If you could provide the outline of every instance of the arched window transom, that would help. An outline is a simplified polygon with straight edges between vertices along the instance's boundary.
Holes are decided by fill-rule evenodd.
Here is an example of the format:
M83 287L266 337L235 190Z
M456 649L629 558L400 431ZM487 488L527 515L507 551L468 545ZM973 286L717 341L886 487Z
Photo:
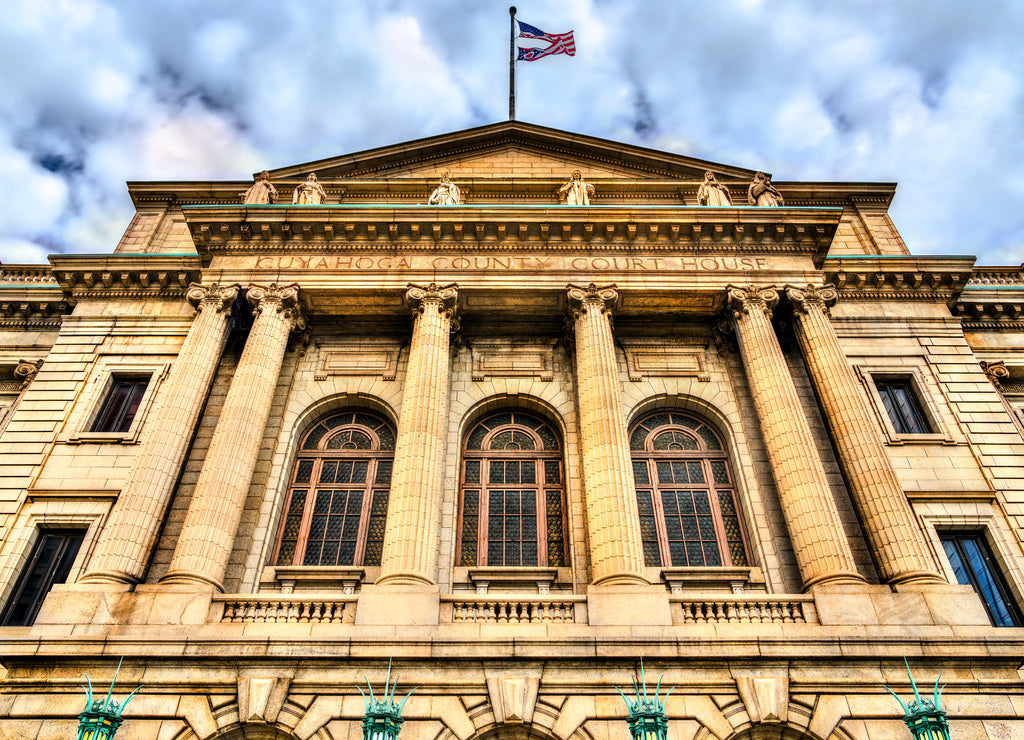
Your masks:
M736 491L726 451L717 433L706 422L678 412L658 412L644 418L630 430L630 441L633 470L646 566L687 567L747 566L748 560Z
M292 472L274 560L277 565L336 566L379 565L383 544L395 442L395 434L389 423L375 415L359 411L347 411L320 421L303 436Z
M461 475L459 539L457 561L462 566L539 566L558 567L567 565L563 460L559 437L549 424L536 416L518 411L500 411L487 417L473 426L465 440Z

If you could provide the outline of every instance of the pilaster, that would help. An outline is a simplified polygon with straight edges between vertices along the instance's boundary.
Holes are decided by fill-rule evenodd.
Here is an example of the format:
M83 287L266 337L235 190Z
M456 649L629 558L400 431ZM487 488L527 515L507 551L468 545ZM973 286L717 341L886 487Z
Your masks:
M450 335L456 324L457 285L409 285L405 298L415 317L397 436L388 512L388 532L383 548L380 577L376 584L393 585L433 586L437 561L439 521L450 380Z
M135 584L142 578L187 452L191 437L212 382L229 330L229 311L238 293L239 285L203 285L192 283L187 292L187 299L196 306L195 318L156 402L133 467L113 509L99 541L97 552L81 581Z
M946 583L938 572L880 437L880 433L863 396L853 369L847 360L829 318L829 309L838 299L837 291L830 286L808 286L799 288L788 285L786 291L792 305L797 338L829 426L837 452L866 536L874 553L882 580L893 585L911 582Z
M623 412L611 318L618 296L615 285L600 287L591 284L585 287L572 285L567 288L575 335L575 354L580 440L593 584L649 584L644 575L644 561L626 425Z
M265 430L289 335L293 328L304 324L298 302L298 285L249 286L246 299L254 306L255 318L235 374L232 380L200 474L168 572L161 583L185 583L212 586L220 590Z
M827 479L784 356L771 324L772 309L778 304L779 295L774 287L748 287L728 286L728 302L755 409L778 492L781 506L805 588L824 583L864 581L858 573Z

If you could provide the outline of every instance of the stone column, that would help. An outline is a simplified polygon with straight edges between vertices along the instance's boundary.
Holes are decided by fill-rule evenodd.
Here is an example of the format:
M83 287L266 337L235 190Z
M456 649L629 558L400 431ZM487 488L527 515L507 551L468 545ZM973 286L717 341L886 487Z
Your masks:
M575 363L581 451L593 580L593 584L649 584L644 575L644 560L626 424L623 412L619 374L611 323L611 312L617 302L618 294L614 286L598 288L593 284L587 287L568 286L568 298L575 330Z
M782 351L770 321L772 310L780 298L773 287L728 287L728 300L751 393L786 523L805 588L829 582L863 582L863 577L858 573L825 472Z
M892 585L916 581L945 582L939 573L883 444L879 432L854 371L843 352L829 318L829 308L839 298L835 288L808 286L804 288L787 287L787 294L792 304L797 338L825 415L854 502L858 510L864 531L874 553L882 580Z
M192 284L186 296L196 307L197 312L185 340L150 413L134 465L111 512L88 570L79 581L134 584L141 580L156 542L161 524L185 459L194 429L213 380L229 330L230 309L238 293L238 285L219 286Z
M379 585L434 585L438 547L439 521L447 424L450 370L450 338L456 313L457 285L430 286L409 285L405 298L415 317L397 434L387 519L387 534L383 547Z
M219 590L226 570L265 430L290 331L303 323L298 303L298 286L249 286L246 299L255 307L255 318L234 376L230 384L168 571L160 582L213 586Z

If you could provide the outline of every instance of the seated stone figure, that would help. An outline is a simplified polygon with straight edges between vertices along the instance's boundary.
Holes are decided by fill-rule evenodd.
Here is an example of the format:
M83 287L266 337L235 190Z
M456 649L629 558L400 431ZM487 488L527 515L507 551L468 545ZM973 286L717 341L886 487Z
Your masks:
M317 180L316 173L310 173L307 178L307 181L296 187L293 193L293 204L304 205L320 205L326 203L326 195L322 187Z
M783 206L784 202L783 198L779 192L773 185L769 176L762 172L757 172L753 180L748 189L748 201L749 205L776 207Z
M450 171L446 170L442 172L440 184L434 190L431 194L428 201L428 205L459 205L461 194L459 189L454 183L450 181Z

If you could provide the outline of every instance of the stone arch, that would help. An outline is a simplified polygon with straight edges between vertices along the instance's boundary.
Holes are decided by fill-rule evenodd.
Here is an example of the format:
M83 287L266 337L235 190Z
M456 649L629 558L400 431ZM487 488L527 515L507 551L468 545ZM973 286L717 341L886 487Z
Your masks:
M563 740L547 729L533 724L511 723L496 724L492 723L478 730L469 740ZM573 733L572 740L592 740L587 733Z
M743 465L754 458L746 436L742 430L742 422L738 409L723 408L701 397L692 395L664 393L648 396L637 401L627 412L627 429L631 429L634 424L648 414L661 410L672 410L690 413L710 424L719 434L725 443L734 473L748 539L748 545L753 565L760 566L771 590L774 585L768 563L779 561L774 537L756 527L756 522L771 520L765 506L764 492L760 488L756 472L751 465Z
M286 728L260 723L236 723L219 729L213 734L199 736L188 726L175 736L173 740L298 740L297 736L293 734ZM321 730L311 736L317 740L332 740L325 730Z
M282 431L276 443L271 474L267 481L266 494L261 504L258 516L257 530L267 533L260 542L253 542L247 560L246 571L252 574L243 585L254 590L257 584L248 580L257 578L264 565L270 560L274 547L288 485L288 479L295 461L299 443L305 433L318 421L336 411L347 409L360 409L379 414L397 429L398 414L392 404L377 395L360 392L341 392L327 395L308 402L304 407L285 414L282 419Z
M475 423L488 414L501 409L515 409L532 412L541 416L556 426L561 437L564 446L567 432L566 424L561 412L550 403L536 396L515 394L498 394L481 400L467 409L458 421L458 432L460 441Z

